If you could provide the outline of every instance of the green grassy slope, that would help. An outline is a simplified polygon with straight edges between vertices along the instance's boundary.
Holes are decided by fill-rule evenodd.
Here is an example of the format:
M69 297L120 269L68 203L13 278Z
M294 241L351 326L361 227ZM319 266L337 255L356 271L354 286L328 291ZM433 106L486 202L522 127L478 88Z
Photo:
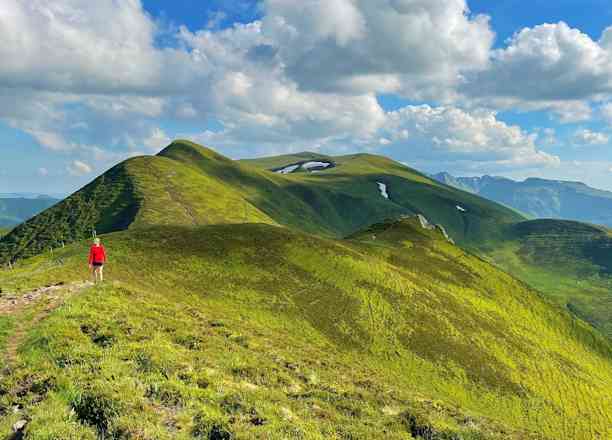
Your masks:
M494 250L487 255L491 261L540 290L557 303L601 330L605 334L612 338L612 237L606 228L576 222L556 220L535 220L516 224L509 229L506 239L498 244Z
M297 188L306 186L310 188L328 188L338 193L366 201L371 205L379 204L382 212L364 215L359 227L346 228L340 232L346 235L377 221L403 214L424 214L431 222L444 225L454 239L463 245L472 246L500 238L502 225L525 220L521 215L507 208L479 197L440 183L415 170L384 157L367 154L357 154L344 156L326 157L336 163L336 167L316 173L294 173L282 177L294 182ZM294 157L280 157L248 161L249 165L256 166L263 170L276 169L295 162ZM391 200L383 199L377 186L377 181L386 184ZM360 210L353 209L349 217L360 216ZM464 208L466 212L458 211L457 206ZM352 207L347 206L343 213Z
M208 149L187 141L175 141L157 156L133 158L115 167L61 203L22 225L0 240L0 265L59 247L63 244L89 237L94 229L99 233L159 225L189 225L226 224L250 222L285 226L302 231L328 237L344 237L384 219L421 213L433 223L442 224L459 245L485 256L499 266L544 292L558 303L612 336L611 262L607 241L601 239L602 231L584 234L574 227L551 228L541 240L542 233L532 234L519 225L542 225L544 229L554 223L524 223L525 218L510 209L435 181L413 169L383 157L365 154L332 157L310 153L306 153L243 161L233 161ZM282 176L269 170L306 160L325 160L335 162L336 167L315 173L300 172ZM386 184L390 199L381 197L378 182ZM578 248L562 244L580 242ZM532 246L536 241L544 245Z
M104 431L110 438L231 438L348 438L579 439L610 438L612 422L612 346L588 326L548 303L522 283L445 241L437 232L422 230L415 219L375 226L346 240L324 239L264 224L140 227L103 237L111 259L106 271L110 283L75 296L43 321L33 322L18 350L18 363L5 373L0 383L0 413L7 414L0 423L0 435L5 434L18 418L28 418L27 438L93 438ZM21 290L58 281L82 280L87 243L79 243L24 262L17 270L0 272L0 285L5 289ZM19 415L7 411L17 405L24 407Z
M51 248L59 248L61 244L91 236L94 229L101 233L124 229L130 224L138 208L138 200L133 191L133 182L126 170L127 164L123 163L115 167L70 197L15 228L6 236L0 239L0 264L38 254Z
M405 214L423 213L434 223L442 223L457 242L467 245L473 245L499 236L503 224L523 220L521 216L499 205L435 182L423 175L389 159L370 155L356 155L333 158L338 167L319 173L299 173L284 176L262 169L259 161L252 161L247 164L230 160L210 150L187 141L176 141L155 157L137 157L118 165L64 201L18 227L0 242L0 264L30 256L91 235L93 230L101 233L160 224L193 225L250 222L277 224L328 236L345 236L377 221ZM386 183L391 199L382 198L377 182ZM267 165L296 157L279 157L263 161ZM467 212L458 211L457 205L462 206ZM298 157L311 157L310 152Z
M92 231L103 233L158 224L189 225L244 222L244 221L276 223L255 207L250 206L239 192L216 179L178 162L161 157L139 157L128 160L116 166L85 187L55 206L14 229L8 236L0 240L0 263L31 256L92 235Z

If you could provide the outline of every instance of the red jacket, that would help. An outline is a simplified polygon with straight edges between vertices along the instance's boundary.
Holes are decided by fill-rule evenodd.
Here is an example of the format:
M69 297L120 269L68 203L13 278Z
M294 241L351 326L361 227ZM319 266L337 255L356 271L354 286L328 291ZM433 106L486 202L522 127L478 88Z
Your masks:
M89 258L89 264L98 263L105 263L106 261L106 256L105 249L103 245L95 246L97 245L92 245L90 249Z

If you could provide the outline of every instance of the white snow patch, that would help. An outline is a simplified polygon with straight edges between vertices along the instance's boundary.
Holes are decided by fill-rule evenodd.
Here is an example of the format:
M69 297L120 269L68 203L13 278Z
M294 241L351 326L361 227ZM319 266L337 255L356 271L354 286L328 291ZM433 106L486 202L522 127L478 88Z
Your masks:
M377 182L377 184L381 193L382 197L389 199L389 195L387 191L387 185L383 183L379 182Z
M312 162L308 162L301 164L302 168L309 170L309 169L314 168L327 168L331 166L331 163L327 162L326 162L310 161Z
M276 173L283 174L287 174L291 173L300 167L299 163L298 165L291 165L284 168L276 171Z
M458 210L462 212L467 212L467 210L461 206L458 205L456 206L457 210Z

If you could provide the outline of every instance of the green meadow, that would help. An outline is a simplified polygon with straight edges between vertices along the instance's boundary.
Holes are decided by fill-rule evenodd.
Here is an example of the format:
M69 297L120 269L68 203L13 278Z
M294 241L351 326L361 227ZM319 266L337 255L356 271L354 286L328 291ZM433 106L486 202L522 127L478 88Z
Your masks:
M28 421L23 434L29 439L257 439L606 439L612 437L612 344L605 334L609 309L593 305L605 296L607 230L579 224L529 222L510 209L446 186L389 159L368 155L323 157L310 153L238 163L191 143L176 142L156 157L137 157L120 164L65 201L20 226L0 241L0 262L15 264L0 271L0 349L4 367L0 375L0 438L9 436L15 421ZM104 285L77 285L88 277L86 257L92 230L100 234L109 254ZM268 170L307 160L332 160L336 167L315 173L274 174ZM13 310L9 297L26 298L43 285L56 289ZM422 228L416 213L444 226L457 244L449 243L439 230ZM386 183L390 199L382 197L377 182ZM597 291L571 284L581 278Z

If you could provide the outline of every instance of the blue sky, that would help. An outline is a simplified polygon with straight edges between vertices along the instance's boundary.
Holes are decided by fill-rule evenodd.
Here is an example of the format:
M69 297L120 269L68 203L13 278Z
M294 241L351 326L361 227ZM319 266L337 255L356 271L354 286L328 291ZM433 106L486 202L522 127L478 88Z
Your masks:
M0 69L0 192L27 191L69 193L128 156L155 153L175 137L188 137L235 158L308 150L334 154L361 151L383 154L427 172L447 171L461 175L496 174L520 179L532 176L581 181L612 191L612 28L612 4L603 0L567 1L404 0L391 3L360 0L188 1L136 0L120 3L102 0L93 7L86 0L59 0L55 2L10 0L9 13L0 17L1 56L6 62ZM17 33L27 34L21 41L14 38Z

